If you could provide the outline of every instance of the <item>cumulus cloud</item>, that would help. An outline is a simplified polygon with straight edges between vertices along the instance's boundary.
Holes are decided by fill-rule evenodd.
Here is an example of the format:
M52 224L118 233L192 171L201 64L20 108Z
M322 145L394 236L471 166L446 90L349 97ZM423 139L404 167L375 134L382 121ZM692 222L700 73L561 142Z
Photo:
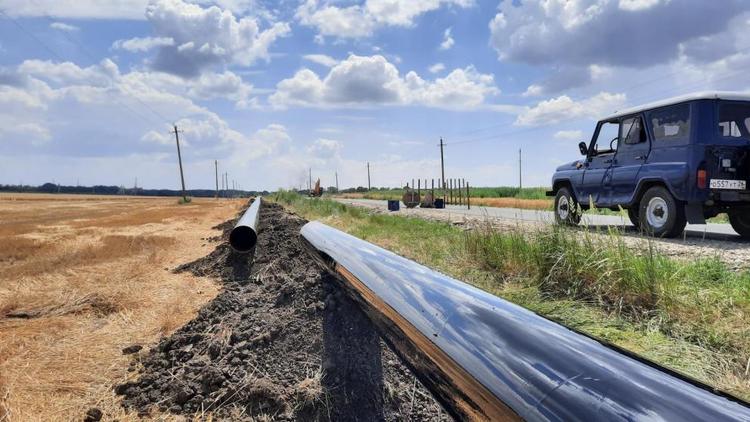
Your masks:
M555 139L568 140L583 140L583 134L581 130L560 130L555 133L554 136Z
M323 138L319 138L314 143L307 147L307 152L313 156L325 160L329 160L337 158L340 158L340 154L342 147L341 141Z
M331 67L338 63L337 60L327 55L321 54L310 54L302 56L304 59L327 67Z
M146 17L149 21L157 38L173 39L174 43L159 46L152 64L153 69L188 77L193 77L205 70L217 65L238 64L247 66L261 59L269 59L269 47L279 38L289 34L290 28L287 23L279 22L275 23L265 30L261 30L258 20L251 16L239 18L235 17L231 11L212 6L206 8L179 0L157 0L149 4L146 10Z
M444 70L445 70L445 65L442 63L437 63L435 64L434 64L428 68L429 72L435 74L433 73L438 73Z
M157 47L172 46L175 44L174 39L167 37L136 37L125 40L118 40L113 43L112 48L116 49L120 49L132 52L144 52Z
M68 24L61 22L54 22L50 24L50 28L66 32L74 32L79 30L80 28L76 26Z
M342 38L359 38L371 36L375 30L382 27L391 26L409 27L413 25L416 18L425 13L436 10L445 5L465 8L473 4L473 0L411 0L407 1L385 0L367 0L362 4L357 4L345 7L334 5L328 2L321 3L317 0L308 0L297 8L295 16L300 23L306 26L315 27L321 36L330 36Z
M561 96L540 102L534 106L528 108L518 115L515 124L523 126L536 126L553 124L568 120L583 118L600 118L621 108L626 104L626 96L623 94L615 94L604 92L601 93L579 101L575 101L566 95Z
M49 0L0 0L0 9L13 16L30 17L48 17L85 19L89 18L108 19L144 19L143 13L149 0L81 0L71 1Z
M530 0L522 3L502 2L499 11L490 23L491 43L501 59L537 65L558 64L577 66L593 64L638 67L670 62L678 57L680 44L701 37L721 32L726 29L731 19L747 7L743 0L728 0L720 2L709 2L701 0L670 1L648 0L622 0L618 2L597 0Z
M271 153L284 138L285 130L270 126L266 132L257 132L255 137L246 135L234 129L218 115L194 103L185 92L191 92L194 97L210 97L224 91L224 95L229 96L239 82L232 73L208 74L185 86L181 79L172 75L143 72L121 73L117 65L108 60L88 67L80 67L74 64L34 60L27 60L13 70L25 80L23 84L0 85L0 128L0 151L11 155L28 152L28 146L48 145L57 155L118 156L135 153L171 151L172 139L168 132L170 122L175 121L184 133L185 149L183 153L186 161L194 161L205 155L216 157L239 154L246 160ZM143 141L135 146L133 140ZM81 125L70 125L73 120Z
M451 35L452 30L453 29L449 27L444 31L442 44L441 42L440 46L440 50L446 50L451 49L455 42Z
M475 108L481 106L487 97L497 94L499 90L494 83L494 77L490 74L481 74L472 66L454 70L444 77L429 81L422 79L416 72L410 71L403 78L396 67L381 55L367 56L350 55L347 59L334 66L322 80L317 74L308 69L302 69L291 78L283 80L277 84L276 92L269 97L269 102L278 107L296 105L326 107L336 106L385 104L402 105L413 104L444 108L459 109Z

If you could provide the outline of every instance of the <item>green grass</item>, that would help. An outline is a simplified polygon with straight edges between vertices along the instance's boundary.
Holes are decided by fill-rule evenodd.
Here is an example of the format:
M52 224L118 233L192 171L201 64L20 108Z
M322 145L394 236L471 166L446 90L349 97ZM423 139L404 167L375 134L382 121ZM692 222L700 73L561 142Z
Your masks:
M470 193L471 197L488 198L507 198L530 199L550 199L545 196L546 188L540 187L523 188L513 187L470 187ZM405 190L398 188L396 189L374 190L362 193L363 197L369 199L387 200L388 199L401 199Z
M628 247L617 231L599 234L556 227L530 231L526 229L500 232L487 228L467 232L450 224L405 217L370 213L362 209L323 199L304 199L292 193L282 192L273 198L308 219L317 219L490 292L573 328L601 338L744 398L750 398L750 379L744 370L750 356L750 273L730 271L718 258L679 261L662 255L651 243L644 241L639 251Z

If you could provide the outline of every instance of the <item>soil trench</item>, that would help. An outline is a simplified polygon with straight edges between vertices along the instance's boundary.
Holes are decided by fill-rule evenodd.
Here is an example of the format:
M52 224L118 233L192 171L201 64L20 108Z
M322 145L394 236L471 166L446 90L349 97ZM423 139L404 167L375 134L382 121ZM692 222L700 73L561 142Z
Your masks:
M134 379L116 387L116 393L123 395L123 405L143 416L155 416L162 412L192 416L239 420L350 420L355 421L450 420L443 409L380 338L367 317L338 286L333 278L305 250L299 231L306 221L273 203L264 202L260 211L259 236L254 254L236 254L226 242L235 221L228 221L216 227L224 234L211 240L220 242L208 256L180 267L175 271L189 271L200 276L217 276L223 281L223 290L215 299L204 306L195 318L149 351L136 354L131 364Z

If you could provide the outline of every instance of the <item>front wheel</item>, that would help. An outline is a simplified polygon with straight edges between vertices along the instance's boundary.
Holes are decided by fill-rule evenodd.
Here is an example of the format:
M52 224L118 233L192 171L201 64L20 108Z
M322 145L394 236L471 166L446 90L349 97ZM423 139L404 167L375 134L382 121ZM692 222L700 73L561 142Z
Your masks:
M579 224L581 217L581 212L577 202L572 195L568 188L564 187L558 190L555 199L555 222L558 224L572 225L573 226Z
M660 186L653 186L645 193L640 202L639 211L639 220L642 230L656 237L675 237L682 233L687 223L684 208L682 204L678 203L668 190L664 187Z
M750 211L746 210L733 210L728 213L730 223L733 229L744 239L750 239Z

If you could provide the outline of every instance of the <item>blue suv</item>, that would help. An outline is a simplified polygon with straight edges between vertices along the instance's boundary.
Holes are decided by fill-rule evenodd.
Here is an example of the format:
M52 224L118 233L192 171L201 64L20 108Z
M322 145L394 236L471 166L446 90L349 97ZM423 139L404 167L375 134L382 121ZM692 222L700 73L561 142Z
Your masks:
M555 197L555 218L558 223L578 225L582 211L593 207L626 210L632 223L643 231L658 237L674 237L683 232L686 223L701 224L707 219L725 211L733 228L744 238L750 238L750 192L747 185L750 174L750 95L737 93L703 92L666 100L622 111L599 121L589 144L582 142L578 146L583 159L558 167L552 179L552 190L546 193Z

